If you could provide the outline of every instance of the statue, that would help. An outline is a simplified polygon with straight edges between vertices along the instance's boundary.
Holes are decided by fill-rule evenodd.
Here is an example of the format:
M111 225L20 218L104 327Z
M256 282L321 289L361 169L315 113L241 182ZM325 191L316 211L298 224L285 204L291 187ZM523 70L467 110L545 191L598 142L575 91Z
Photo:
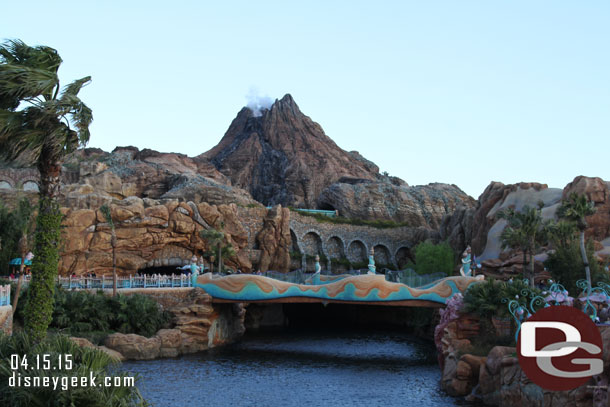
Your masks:
M376 274L376 270L374 256L374 250L375 249L371 248L369 256L369 259L368 270L367 274L374 275Z
M321 284L321 280L320 276L321 274L321 267L319 261L320 259L318 254L316 254L315 259L315 272L313 276L312 277L312 281L314 285L318 285Z
M471 247L469 246L468 245L462 255L463 258L461 259L462 263L462 267L460 268L460 272L461 276L466 277L470 277L472 276L471 265Z

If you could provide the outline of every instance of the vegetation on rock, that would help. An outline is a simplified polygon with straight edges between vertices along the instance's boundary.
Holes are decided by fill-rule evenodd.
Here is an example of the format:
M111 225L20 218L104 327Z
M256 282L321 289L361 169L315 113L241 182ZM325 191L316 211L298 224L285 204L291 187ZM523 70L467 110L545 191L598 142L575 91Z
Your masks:
M558 216L569 221L574 222L580 233L579 247L585 271L586 278L589 288L591 288L591 270L588 259L587 252L585 245L585 231L587 228L587 224L586 217L594 214L595 210L594 203L588 200L584 194L580 195L572 192L565 201L564 199L558 210Z
M497 218L506 220L507 225L502 232L501 237L502 244L504 248L520 249L523 254L523 271L525 276L527 257L528 253L530 257L529 272L530 287L534 287L534 271L535 263L534 256L538 248L548 240L547 235L547 230L549 223L544 221L542 217L541 211L544 204L540 202L537 208L531 208L527 205L523 207L521 211L516 211L511 208L498 212Z
M321 223L346 224L350 225L365 226L381 229L393 228L409 226L408 222L403 222L401 223L389 220L367 220L343 217L339 216L335 217L330 217L322 214L314 213L309 213L295 210L295 208L289 207L290 210L295 212L302 216L312 217Z
M161 310L157 302L147 296L138 294L109 297L101 292L93 293L86 291L68 291L57 286L54 297L54 308L49 328L75 336L84 337L95 343L100 343L103 338L113 332L132 333L148 337L153 336L158 330L167 326L171 319L171 314L166 311ZM22 321L27 317L28 307L18 307L15 316L16 321ZM23 292L24 302L29 302L31 290L27 289Z

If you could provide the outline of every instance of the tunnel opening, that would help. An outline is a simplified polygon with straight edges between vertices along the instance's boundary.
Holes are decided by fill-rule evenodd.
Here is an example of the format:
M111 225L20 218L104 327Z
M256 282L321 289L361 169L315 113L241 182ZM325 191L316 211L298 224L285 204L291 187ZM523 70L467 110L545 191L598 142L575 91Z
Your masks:
M251 304L247 308L245 320L246 332L270 331L357 331L397 330L403 332L412 333L428 339L433 339L433 330L439 319L438 308L389 306L384 306L353 304L290 303L280 304Z
M148 267L137 270L140 275L169 275L175 274L173 275L179 275L183 272L176 267L178 266L161 266L157 267Z
M320 203L317 208L317 209L322 210L332 211L336 211L336 209L334 206L327 202L320 202Z

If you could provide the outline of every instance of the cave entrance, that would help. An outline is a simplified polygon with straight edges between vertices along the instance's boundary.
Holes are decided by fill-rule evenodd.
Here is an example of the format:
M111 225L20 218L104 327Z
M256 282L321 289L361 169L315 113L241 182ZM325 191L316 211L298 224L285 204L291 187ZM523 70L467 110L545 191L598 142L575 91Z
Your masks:
M318 206L318 210L336 211L336 208L332 205L326 202L321 202Z
M315 303L255 304L251 303L247 309L245 320L246 330L254 331L263 330L339 330L363 329L367 330L388 329L397 329L408 332L426 332L438 322L438 310L434 308L366 305L348 304L327 304Z
M152 274L161 275L179 275L183 272L176 267L178 266L161 266L159 267L148 267L138 270L138 273L142 275L154 275Z

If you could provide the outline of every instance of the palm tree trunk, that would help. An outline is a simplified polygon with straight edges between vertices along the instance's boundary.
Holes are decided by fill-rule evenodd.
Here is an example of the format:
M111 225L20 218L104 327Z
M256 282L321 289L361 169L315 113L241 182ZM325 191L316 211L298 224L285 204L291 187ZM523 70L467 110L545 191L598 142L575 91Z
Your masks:
M533 253L534 253L534 247L530 247L530 284L531 288L535 288L535 261Z
M221 257L222 259L221 252L221 245L219 242L218 249L218 273L221 273Z
M13 310L13 315L16 312L19 298L23 280L25 263L24 265L25 259L25 257L22 253L21 262L19 276L19 277L12 306Z
M523 276L525 279L526 274L527 264L527 249L525 248L523 248L523 261L522 270Z
M38 342L46 336L47 329L52 319L55 279L58 275L59 249L61 237L60 230L62 217L57 200L59 194L60 184L61 163L54 151L54 147L43 146L38 162L38 168L40 172L40 195L34 249L36 255L33 260L32 269L32 278L29 289L30 294L25 311L25 330L30 335L34 342Z
M585 231L581 229L580 238L580 249L582 258L585 268L586 277L589 290L590 291L592 286L591 275L585 245Z

